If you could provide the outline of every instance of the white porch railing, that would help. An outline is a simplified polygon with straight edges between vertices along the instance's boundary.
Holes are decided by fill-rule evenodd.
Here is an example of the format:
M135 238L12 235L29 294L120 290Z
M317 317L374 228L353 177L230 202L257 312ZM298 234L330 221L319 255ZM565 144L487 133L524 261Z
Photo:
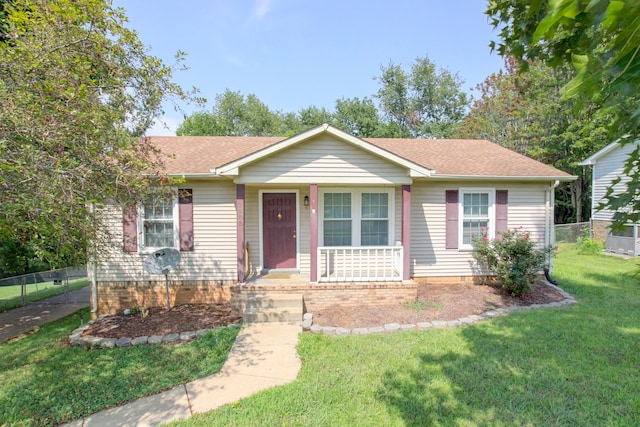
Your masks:
M318 247L317 264L318 278L319 282L340 282L351 281L355 282L378 281L402 281L403 275L403 246L365 246L363 247Z

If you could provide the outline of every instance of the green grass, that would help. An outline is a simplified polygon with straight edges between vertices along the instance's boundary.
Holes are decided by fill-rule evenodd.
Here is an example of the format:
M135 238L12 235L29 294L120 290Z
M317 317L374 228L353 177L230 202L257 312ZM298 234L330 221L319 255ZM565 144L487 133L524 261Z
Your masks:
M418 313L422 312L425 308L429 307L430 308L439 309L443 308L443 304L431 302L430 301L426 301L420 298L416 298L415 300L403 303L404 306L412 309Z
M237 335L239 328L228 328L209 333L186 345L150 345L111 349L88 349L67 346L69 332L78 327L81 316L86 319L89 315L88 308L66 318L41 327L37 332L21 339L0 344L0 425L21 426L53 425L77 419L109 407L120 405L135 399L162 391L198 378L214 374L220 370Z
M31 284L26 286L26 290L27 294L26 298L27 302L33 302L54 296L63 294L65 290L65 285L54 285L53 282L43 282L45 283ZM22 286L4 286L0 288L0 312L22 306L21 291ZM89 285L88 279L84 278L69 280L68 290L73 291Z
M267 390L229 406L176 423L180 426L253 426L257 425L316 426L356 425L361 426L547 426L640 426L640 285L630 277L638 262L604 255L581 255L572 247L557 254L554 276L562 287L578 298L578 303L569 307L541 309L515 313L471 326L380 335L336 337L302 334L298 350L304 365L298 379L291 384Z

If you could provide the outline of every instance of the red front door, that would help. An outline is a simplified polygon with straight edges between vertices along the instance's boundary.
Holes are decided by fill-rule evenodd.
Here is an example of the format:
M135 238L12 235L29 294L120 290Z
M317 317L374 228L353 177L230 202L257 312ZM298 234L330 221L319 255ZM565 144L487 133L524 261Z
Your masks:
M296 223L296 193L263 193L263 256L265 269L284 268L296 268L296 240L297 236Z

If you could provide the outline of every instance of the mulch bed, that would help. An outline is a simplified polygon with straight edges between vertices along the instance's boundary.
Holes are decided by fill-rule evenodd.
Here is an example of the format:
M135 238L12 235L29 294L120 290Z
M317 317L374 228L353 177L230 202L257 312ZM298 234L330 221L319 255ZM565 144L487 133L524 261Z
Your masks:
M441 320L447 321L462 318L472 314L478 314L501 307L549 303L563 300L564 296L549 286L539 283L529 292L520 297L511 297L501 287L494 285L479 285L461 284L455 285L419 284L416 303L375 306L346 307L336 306L313 313L313 323L322 326L332 326L348 328L357 328L379 326L389 323L405 324ZM96 320L83 334L107 338L113 338L161 335L206 329L240 323L242 317L232 316L230 304L188 304L173 307L169 312L166 308L154 307L150 308L148 316L144 318L140 315L109 315Z
M148 314L144 319L140 314L132 315L111 315L102 317L94 321L88 329L82 334L107 338L113 338L164 335L204 329L210 329L221 326L240 323L242 317L232 316L230 304L187 304L173 307L170 311L159 307L151 307Z
M432 284L418 284L418 300L413 304L401 304L378 306L343 307L337 306L313 313L313 323L322 326L333 326L347 328L363 328L383 325L387 323L412 324L438 320L449 321L503 307L550 303L565 300L564 296L551 287L538 282L531 291L519 297L510 296L499 285L480 285L462 284L454 285Z

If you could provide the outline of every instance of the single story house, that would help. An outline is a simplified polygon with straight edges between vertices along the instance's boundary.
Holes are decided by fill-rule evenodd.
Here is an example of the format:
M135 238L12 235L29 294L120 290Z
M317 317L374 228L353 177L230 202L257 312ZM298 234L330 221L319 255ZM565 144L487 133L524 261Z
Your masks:
M308 311L334 304L387 304L416 298L416 280L437 283L475 282L487 272L480 271L472 255L471 236L486 227L491 235L508 228L523 227L543 246L553 244L554 189L558 182L575 179L566 173L485 140L426 140L379 138L358 138L326 124L292 137L151 137L153 144L167 154L165 175L185 178L175 200L133 208L105 207L115 241L111 250L90 269L94 287L93 303L96 314L112 312L136 305L164 305L164 276L150 275L143 267L144 259L157 248L172 247L181 250L181 263L169 275L171 295L174 304L221 301L247 292L294 292L302 294Z
M620 178L619 182L614 186L614 195L626 191L626 185L631 179L624 171L626 161L630 154L640 146L640 141L622 145L616 141L606 146L580 163L581 166L592 166L592 200L591 219L594 238L604 240L606 251L635 256L640 256L640 223L628 223L623 230L611 230L612 221L615 211L607 208L599 210L597 208L600 203L605 202L604 198L608 188L612 186L614 180Z

